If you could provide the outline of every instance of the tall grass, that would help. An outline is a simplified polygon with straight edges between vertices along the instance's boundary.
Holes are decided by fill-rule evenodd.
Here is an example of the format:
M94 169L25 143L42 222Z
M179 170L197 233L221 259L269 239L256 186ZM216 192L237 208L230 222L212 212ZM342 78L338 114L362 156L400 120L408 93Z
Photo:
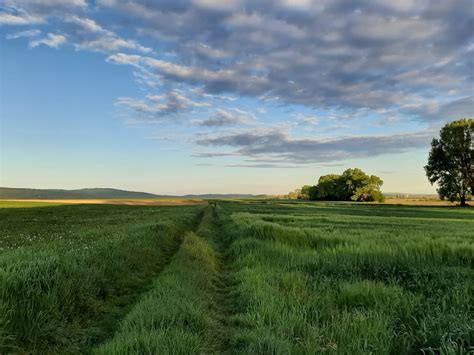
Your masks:
M175 209L152 219L141 220L123 228L111 226L97 231L101 235L87 243L88 239L82 239L80 243L68 243L67 239L44 241L34 243L29 246L6 251L0 254L0 341L0 352L79 352L108 335L115 327L116 321L155 275L161 270L169 256L176 250L183 232L195 223L199 209L186 208L178 218L179 210ZM90 212L69 216L70 211L83 212L85 207L60 209L55 207L45 212L61 216L66 220L72 218L75 224L82 217L88 225L88 218L95 218L96 224L104 215L89 216ZM127 209L120 209L123 217L127 217ZM25 228L33 229L31 225Z
M474 210L445 207L416 207L337 203L227 202L221 201L202 207L75 206L0 209L0 286L0 352L74 353L91 351L100 354L160 353L334 354L466 354L474 350Z
M474 219L463 218L474 214L463 211L455 217L445 213L443 219L435 217L445 212L437 209L425 208L391 209L391 216L384 207L369 207L372 215L351 206L322 207L292 206L270 206L223 204L225 210L232 215L232 242L230 246L242 305L234 321L240 325L233 340L234 348L246 353L306 353L323 352L351 354L424 353L466 353L473 350L474 336L473 300L474 290Z
M108 342L104 344L94 352L98 354L168 354L172 353L181 354L199 354L215 352L219 344L216 339L219 327L214 308L214 280L217 270L217 260L215 252L207 242L193 233L188 233L185 238L180 249L166 269L156 280L151 291L146 294L123 321L117 334Z

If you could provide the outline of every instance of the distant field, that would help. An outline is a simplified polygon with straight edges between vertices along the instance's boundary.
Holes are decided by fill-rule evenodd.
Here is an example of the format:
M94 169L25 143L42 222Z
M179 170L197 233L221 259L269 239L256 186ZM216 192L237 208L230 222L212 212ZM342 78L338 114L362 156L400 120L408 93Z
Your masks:
M0 202L0 314L0 353L80 353L111 354L220 353L271 354L291 353L368 354L466 354L474 351L474 208L343 203L211 200L208 205L143 205L77 204L49 205L36 202Z
M142 199L136 198L132 199L22 199L14 200L16 199L0 200L0 208L5 207L21 207L23 206L28 207L41 206L50 204L54 204L58 205L63 204L103 204L126 205L191 205L208 204L204 199L174 198L158 198L154 199L146 198Z
M451 202L446 200L432 199L409 198L387 198L384 203L387 204L413 205L438 206L456 206L457 202Z
M120 199L30 199L0 199L0 208L9 207L31 207L55 204L55 205L68 204L105 204L128 205L198 205L200 204L205 205L209 199L198 198L165 197L167 198L142 198ZM456 202L442 201L434 195L420 196L414 197L406 197L402 198L389 196L385 199L385 204L415 205L436 206L455 206ZM223 201L232 201L236 202L249 201L257 202L262 201L281 201L285 202L285 200L277 200L265 198L256 198L215 198L210 200ZM287 202L304 203L321 203L321 202L292 200Z
M455 202L451 202L447 200L440 200L437 195L410 195L406 197L401 197L387 196L385 200L385 204L397 204L420 205L429 205L450 206L455 206L456 204Z

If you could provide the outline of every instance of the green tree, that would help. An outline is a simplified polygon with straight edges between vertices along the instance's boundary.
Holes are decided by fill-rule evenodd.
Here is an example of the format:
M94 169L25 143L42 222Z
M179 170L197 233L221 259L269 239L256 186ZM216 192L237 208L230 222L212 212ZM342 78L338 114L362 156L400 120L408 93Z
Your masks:
M345 188L342 178L341 180L341 175L333 174L329 174L320 177L318 181L317 188L317 199L322 200L334 200L332 201L345 200L346 198Z
M307 200L309 199L309 195L311 186L309 185L304 185L301 189L299 195L298 194L298 199L302 199Z
M332 174L325 175L320 177L317 185L309 187L307 194L310 200L352 201L371 201L384 202L384 197L380 189L383 183L381 179L374 175L368 175L360 169L355 168L345 170L342 175ZM306 193L307 184L303 188Z
M318 186L316 185L312 186L311 186L309 190L309 200L317 200L318 192Z
M374 175L368 175L360 169L356 168L352 169L347 169L342 175L346 190L346 197L354 201L373 201L382 202L384 201L384 197L380 189L383 184L383 180Z
M384 181L378 177L372 174L367 181L366 184L357 188L351 198L351 199L355 201L366 202L370 202L374 201L379 202L384 202L385 198L380 189Z
M446 124L441 130L439 139L434 137L431 144L431 149L425 169L427 177L431 184L437 183L439 187L437 190L441 199L447 198L451 201L460 201L461 206L465 206L468 195L474 193L474 119L470 118L466 118Z

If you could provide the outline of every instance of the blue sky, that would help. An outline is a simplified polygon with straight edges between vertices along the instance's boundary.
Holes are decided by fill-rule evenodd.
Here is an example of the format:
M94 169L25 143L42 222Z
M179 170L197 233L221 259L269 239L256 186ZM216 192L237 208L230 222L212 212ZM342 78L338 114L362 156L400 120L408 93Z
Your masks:
M332 1L286 0L272 1L218 0L132 1L110 0L0 0L1 79L1 163L0 186L54 188L112 187L172 194L201 193L285 193L307 183L315 183L320 175L341 172L348 167L358 167L383 178L385 192L433 193L436 189L428 183L423 170L431 139L445 122L474 115L473 87L474 13L472 1Z

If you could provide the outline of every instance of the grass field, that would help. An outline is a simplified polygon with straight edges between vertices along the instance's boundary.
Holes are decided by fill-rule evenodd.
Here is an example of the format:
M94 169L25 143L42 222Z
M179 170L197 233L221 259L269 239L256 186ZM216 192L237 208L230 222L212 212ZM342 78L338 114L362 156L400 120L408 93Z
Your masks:
M292 203L281 201L215 201L205 205L178 206L80 205L40 205L32 202L3 204L0 209L0 352L129 354L134 353L222 353L437 354L466 354L474 352L474 209L443 206L413 206L343 203Z

